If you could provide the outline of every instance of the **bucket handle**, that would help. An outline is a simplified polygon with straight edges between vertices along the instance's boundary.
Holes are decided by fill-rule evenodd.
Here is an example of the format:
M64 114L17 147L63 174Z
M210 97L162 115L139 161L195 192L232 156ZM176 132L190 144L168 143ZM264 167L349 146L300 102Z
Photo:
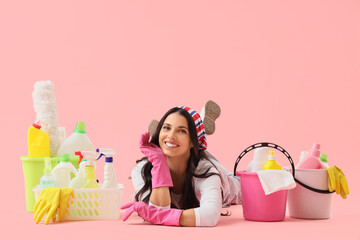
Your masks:
M244 156L244 155L253 150L257 148L264 147L268 147L276 149L283 153L288 159L291 165L292 169L292 174L294 178L295 181L303 187L311 191L324 194L334 193L327 190L322 190L313 188L301 182L297 179L295 177L295 168L294 163L289 153L283 148L276 144L267 142L261 142L252 145L248 147L243 151L241 153L238 157L235 163L234 170L234 176L236 176L236 172L237 166L240 161Z

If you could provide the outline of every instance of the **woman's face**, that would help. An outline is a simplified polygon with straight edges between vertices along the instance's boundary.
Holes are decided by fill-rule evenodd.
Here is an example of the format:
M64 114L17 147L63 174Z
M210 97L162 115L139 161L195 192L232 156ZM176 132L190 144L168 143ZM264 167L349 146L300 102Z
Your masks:
M166 156L171 157L180 157L182 156L187 159L190 157L190 150L192 146L188 125L186 118L177 112L171 114L166 118L162 127L159 134L159 144L161 149L162 149Z

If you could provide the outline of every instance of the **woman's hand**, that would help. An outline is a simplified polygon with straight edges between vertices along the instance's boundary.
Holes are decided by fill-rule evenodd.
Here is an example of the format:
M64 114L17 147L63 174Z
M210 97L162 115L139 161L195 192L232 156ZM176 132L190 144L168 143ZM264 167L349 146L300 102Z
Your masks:
M150 134L147 132L142 134L140 138L139 147L141 151L148 159L152 163L153 167L151 171L152 177L152 188L167 187L173 187L173 183L172 180L166 157L161 148L154 144L149 142Z
M121 209L127 209L123 216L123 221L126 221L130 215L134 212L137 212L144 220L153 224L157 224L171 226L180 226L180 217L183 211L184 210L174 209L168 209L164 210L160 208L154 207L156 206L151 206L142 201L140 202L131 202L126 204L121 207Z

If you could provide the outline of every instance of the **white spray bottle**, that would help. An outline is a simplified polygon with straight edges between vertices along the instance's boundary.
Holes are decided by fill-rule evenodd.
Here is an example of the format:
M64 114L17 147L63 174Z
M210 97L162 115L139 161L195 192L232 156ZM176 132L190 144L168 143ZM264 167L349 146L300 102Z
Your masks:
M96 150L96 151L101 153L101 154L98 159L102 157L103 156L105 156L104 176L104 182L101 187L102 188L117 188L117 179L114 166L113 165L113 157L116 153L114 150L110 149L107 149L101 148Z

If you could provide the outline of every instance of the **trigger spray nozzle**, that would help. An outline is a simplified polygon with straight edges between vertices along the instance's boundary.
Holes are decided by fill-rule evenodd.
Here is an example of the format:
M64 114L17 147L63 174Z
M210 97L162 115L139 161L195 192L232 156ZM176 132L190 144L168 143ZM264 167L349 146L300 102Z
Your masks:
M117 153L114 150L106 148L100 148L96 149L96 152L100 153L99 158L98 156L97 160L101 158L103 156L105 156L105 162L113 162L113 156Z

